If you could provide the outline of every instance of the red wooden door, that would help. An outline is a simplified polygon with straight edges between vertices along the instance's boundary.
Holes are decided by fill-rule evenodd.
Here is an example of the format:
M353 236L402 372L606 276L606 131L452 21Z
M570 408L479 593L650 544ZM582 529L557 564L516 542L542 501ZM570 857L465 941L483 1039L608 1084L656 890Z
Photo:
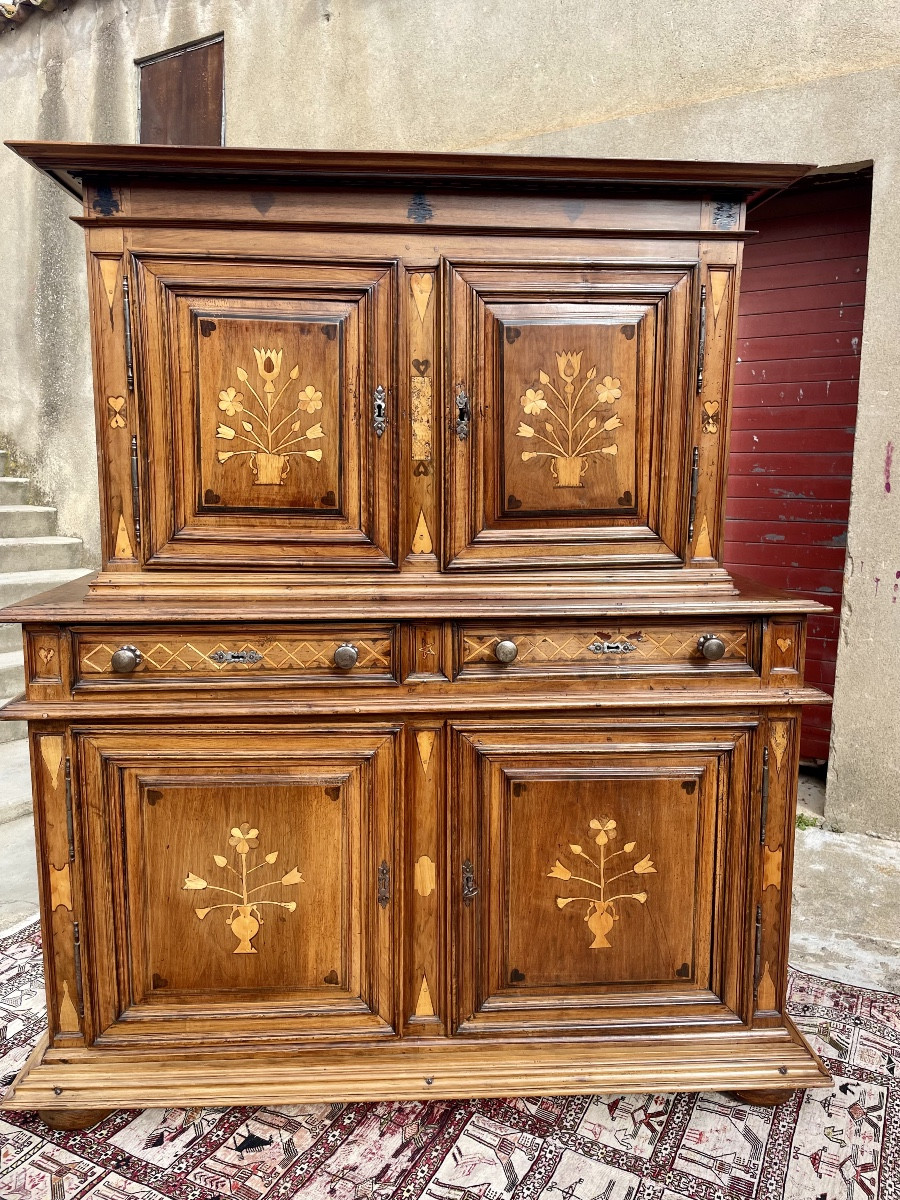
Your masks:
M748 214L748 226L760 232L746 247L738 326L738 341L726 518L725 562L730 569L766 584L831 604L835 612L810 620L806 679L811 683L833 692L851 480L871 201L870 177L825 180L789 190ZM805 710L800 754L807 758L827 759L830 733L830 708Z

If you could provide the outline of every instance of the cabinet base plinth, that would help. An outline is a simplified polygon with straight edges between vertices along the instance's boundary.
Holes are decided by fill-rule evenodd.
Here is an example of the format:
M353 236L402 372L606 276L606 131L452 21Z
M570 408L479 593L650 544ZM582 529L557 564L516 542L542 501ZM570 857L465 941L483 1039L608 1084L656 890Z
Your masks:
M41 1119L50 1129L60 1131L78 1131L88 1129L96 1125L112 1113L115 1109L39 1109L38 1114Z
M732 1095L744 1103L760 1107L774 1107L791 1099L796 1089L792 1088L784 1089L734 1089Z
M200 1052L168 1052L165 1056L80 1049L36 1052L17 1078L1 1106L6 1109L47 1111L55 1114L114 1108L287 1104L296 1103L544 1095L694 1091L733 1091L746 1098L776 1094L783 1100L792 1089L829 1086L830 1077L812 1050L785 1029L715 1037L672 1036L572 1043L464 1044L458 1041L427 1045L305 1050L278 1054L245 1046L224 1056Z

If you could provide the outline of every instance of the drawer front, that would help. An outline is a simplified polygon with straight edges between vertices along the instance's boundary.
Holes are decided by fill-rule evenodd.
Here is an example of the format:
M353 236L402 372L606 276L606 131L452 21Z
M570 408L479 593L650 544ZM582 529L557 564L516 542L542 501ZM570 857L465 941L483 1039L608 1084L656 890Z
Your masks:
M248 631L244 628L185 631L162 629L106 628L101 635L93 631L75 634L78 686L102 683L146 685L152 682L234 682L244 686L254 681L264 682L279 679L316 684L395 683L396 627L368 625L344 628L306 627L276 628ZM123 649L132 653L118 654Z
M650 622L643 624L577 624L542 627L515 625L501 628L470 625L460 627L457 649L458 676L464 678L495 677L499 674L518 676L546 676L548 672L566 674L601 673L605 674L687 672L756 674L758 657L756 627L749 622L732 620L725 624L718 622L699 623ZM513 658L503 662L503 657L513 654L509 644L515 647Z

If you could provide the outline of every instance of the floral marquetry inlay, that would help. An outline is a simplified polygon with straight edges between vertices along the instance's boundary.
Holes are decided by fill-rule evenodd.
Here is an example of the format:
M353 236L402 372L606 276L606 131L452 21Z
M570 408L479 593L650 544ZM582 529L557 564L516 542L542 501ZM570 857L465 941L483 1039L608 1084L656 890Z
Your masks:
M582 383L580 377L584 350L559 352L555 355L558 387L544 369L539 371L539 381L526 388L519 401L528 419L519 423L516 436L529 442L533 447L520 452L523 463L545 458L557 488L582 487L582 478L591 466L591 455L602 454L615 457L619 450L613 435L624 424L618 413L609 410L622 396L621 381L607 374L597 383L598 367L590 366Z
M248 867L248 857L259 845L259 830L246 822L231 828L227 844L234 852L231 862L225 855L213 854L212 858L216 868L225 873L222 877L223 883L234 883L231 887L211 883L205 878L189 871L182 885L184 891L209 891L231 895L232 900L194 909L198 918L203 921L211 911L228 908L227 924L238 941L234 954L257 954L251 942L258 932L263 919L259 908L270 905L292 912L297 908L296 900L286 901L259 897L259 893L274 887L289 888L305 882L296 865L279 878L250 887L249 877L256 871L273 867L280 855L277 850L265 854L261 862Z
M245 456L256 485L280 486L289 471L291 458L304 456L317 462L322 460L322 448L313 445L327 436L316 414L322 407L322 393L314 384L298 385L300 366L292 367L285 382L276 388L282 369L283 349L253 349L259 378L255 387L245 367L237 366L234 371L243 390L230 386L219 393L218 408L225 414L216 429L216 439L232 448L218 450L217 457L220 464Z
M587 904L584 920L593 936L590 949L609 948L608 936L619 917L617 904L629 898L644 906L649 894L643 890L633 892L627 891L631 876L639 877L657 872L649 854L635 861L630 858L636 851L636 841L626 842L621 850L609 850L618 835L617 822L609 818L590 820L591 837L597 848L595 857L578 844L569 844L569 851L575 858L587 862L588 868L576 863L571 869L558 859L548 873L548 877L588 887L592 891L586 895L560 896L556 898L557 908L563 909L572 904ZM587 874L576 874L579 869Z

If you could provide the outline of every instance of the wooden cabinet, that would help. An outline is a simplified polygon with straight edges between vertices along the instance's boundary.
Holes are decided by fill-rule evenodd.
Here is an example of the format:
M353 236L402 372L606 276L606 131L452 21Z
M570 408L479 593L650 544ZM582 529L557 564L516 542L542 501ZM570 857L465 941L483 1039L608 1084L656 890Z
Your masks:
M25 626L27 692L5 715L30 721L50 1032L3 1102L72 1126L111 1106L237 1104L729 1088L762 1102L827 1078L784 1011L799 706L823 699L802 682L806 614L819 606L730 579L719 562L735 316L746 196L786 185L799 171L786 167L31 144L14 148L84 199L104 550L100 574L4 611Z

